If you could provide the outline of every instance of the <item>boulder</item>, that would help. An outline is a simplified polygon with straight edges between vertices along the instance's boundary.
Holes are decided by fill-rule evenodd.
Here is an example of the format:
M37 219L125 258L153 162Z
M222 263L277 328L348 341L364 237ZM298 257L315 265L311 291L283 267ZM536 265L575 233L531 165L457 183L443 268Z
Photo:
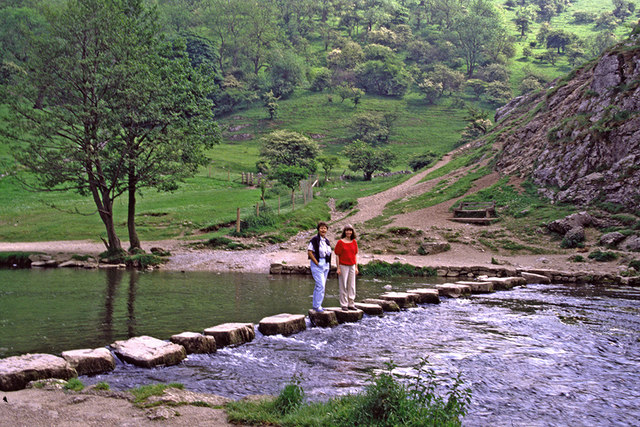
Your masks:
M378 304L360 303L356 303L354 304L357 309L362 310L365 314L370 315L382 315L384 312L383 307Z
M564 236L567 232L573 228L578 227L587 227L595 224L596 222L594 218L590 214L585 211L569 215L565 218L553 221L546 226L551 231L555 232Z
M459 281L454 283L456 284L465 285L470 287L472 295L473 294L489 293L494 292L494 288L493 283L484 281Z
M619 232L611 232L602 235L599 240L599 244L606 247L615 248L621 241L625 239L625 235Z
M471 294L471 290L470 286L451 283L447 283L441 284L436 285L436 289L439 291L439 295L453 298L457 298L461 296L467 296Z
M114 370L116 366L115 360L112 354L107 348L101 347L102 348L90 349L79 349L62 352L61 356L77 371L78 375L91 375L108 372Z
M116 355L124 361L140 367L149 368L162 365L167 366L178 364L186 357L186 352L183 346L148 336L141 336L128 339L130 340L116 341L111 345Z
M417 294L419 298L417 302L422 304L431 303L437 304L440 303L439 293L437 289L433 288L421 288L419 289L415 289L407 290L407 292L413 294Z
M422 241L417 252L421 255L431 255L441 253L450 250L451 246L448 242L434 241Z
M325 310L321 312L315 311L317 310L310 309L308 313L310 321L313 326L322 327L333 327L338 325L338 321L335 312L329 310Z
M297 314L282 313L264 318L259 322L258 330L264 335L279 335L277 334L288 336L297 333L306 329L305 315Z
M365 299L361 302L368 304L376 304L382 307L383 311L390 312L395 312L400 311L400 307L396 302L392 300L380 299L368 298L370 299Z
M187 354L194 354L213 353L217 350L215 337L194 332L182 332L184 333L177 334L170 337L170 342L183 346Z
M389 292L380 296L381 300L382 299L393 301L401 308L406 308L415 307L417 303L415 303L418 298L417 294L412 294L404 292Z
M85 264L84 262L77 260L69 260L63 262L58 265L59 268L84 268Z
M254 325L251 323L225 323L204 330L204 334L214 336L216 343L218 349L226 346L237 345L252 341L255 337Z
M351 310L343 310L339 307L329 307L324 309L327 311L332 311L335 313L338 323L356 322L362 319L364 313L361 309Z
M635 236L630 236L625 239L621 244L620 247L624 250L636 252L640 252L640 236L634 235Z
M527 272L521 272L520 274L525 280L527 284L550 284L551 282L550 278L545 275Z
M30 381L53 378L57 378L67 380L77 376L77 371L71 367L67 361L60 357L47 354L27 354L20 356L16 356L0 359L0 390L5 391L17 391L25 388Z

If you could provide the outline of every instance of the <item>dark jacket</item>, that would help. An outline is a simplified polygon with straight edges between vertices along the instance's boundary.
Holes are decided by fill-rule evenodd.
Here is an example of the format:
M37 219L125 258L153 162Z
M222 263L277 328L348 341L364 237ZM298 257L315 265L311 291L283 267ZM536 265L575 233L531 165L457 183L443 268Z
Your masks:
M314 249L314 253L316 260L320 261L319 250L321 236L318 234L312 238L310 242L312 245ZM331 252L329 255L325 257L326 262L329 264L331 263ZM331 244L327 238L324 238L326 244L331 248Z

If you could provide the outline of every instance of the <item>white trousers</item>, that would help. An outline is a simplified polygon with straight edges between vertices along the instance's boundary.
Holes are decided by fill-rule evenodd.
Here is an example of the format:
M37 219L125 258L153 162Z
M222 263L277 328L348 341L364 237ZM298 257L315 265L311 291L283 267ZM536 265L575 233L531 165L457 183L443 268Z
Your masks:
M353 306L356 295L356 265L345 265L339 264L340 271L339 280L339 300L341 307Z

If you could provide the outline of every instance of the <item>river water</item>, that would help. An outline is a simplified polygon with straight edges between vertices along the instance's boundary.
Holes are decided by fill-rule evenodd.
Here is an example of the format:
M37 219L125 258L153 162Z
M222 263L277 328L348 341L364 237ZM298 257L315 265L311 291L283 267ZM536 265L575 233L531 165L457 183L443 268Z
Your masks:
M590 286L530 285L512 290L462 299L442 299L442 303L364 319L360 322L328 329L312 328L290 337L264 336L257 332L255 341L235 348L224 348L211 355L191 355L178 366L143 370L120 362L113 373L80 378L86 384L108 381L112 389L125 389L154 382L181 382L189 389L237 398L252 394L277 394L296 374L302 376L302 386L309 399L318 400L362 390L370 376L392 360L398 374L410 376L421 358L428 357L429 365L445 383L460 373L465 385L472 389L472 402L463 425L532 426L565 425L577 426L640 425L640 290L629 288L601 288ZM149 335L164 339L183 331L196 331L225 322L258 322L261 318L282 312L307 313L313 285L310 277L196 273L49 270L4 271L0 271L0 357L29 352L57 353L70 349L102 346L131 336ZM400 291L418 286L432 286L428 279L399 278L382 280L358 279L358 298L377 296L389 286ZM330 280L324 306L337 305L337 284Z

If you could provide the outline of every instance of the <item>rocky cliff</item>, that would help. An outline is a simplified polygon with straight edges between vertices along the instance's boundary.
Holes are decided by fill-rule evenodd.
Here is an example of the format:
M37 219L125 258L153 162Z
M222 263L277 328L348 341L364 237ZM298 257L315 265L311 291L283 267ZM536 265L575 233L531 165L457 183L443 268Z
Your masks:
M599 58L574 71L545 91L516 98L499 110L496 115L497 124L491 134L499 151L495 169L502 173L530 177L544 195L557 202L567 202L582 205L598 202L608 202L622 205L633 211L640 209L640 25L638 25L629 39L609 50Z

